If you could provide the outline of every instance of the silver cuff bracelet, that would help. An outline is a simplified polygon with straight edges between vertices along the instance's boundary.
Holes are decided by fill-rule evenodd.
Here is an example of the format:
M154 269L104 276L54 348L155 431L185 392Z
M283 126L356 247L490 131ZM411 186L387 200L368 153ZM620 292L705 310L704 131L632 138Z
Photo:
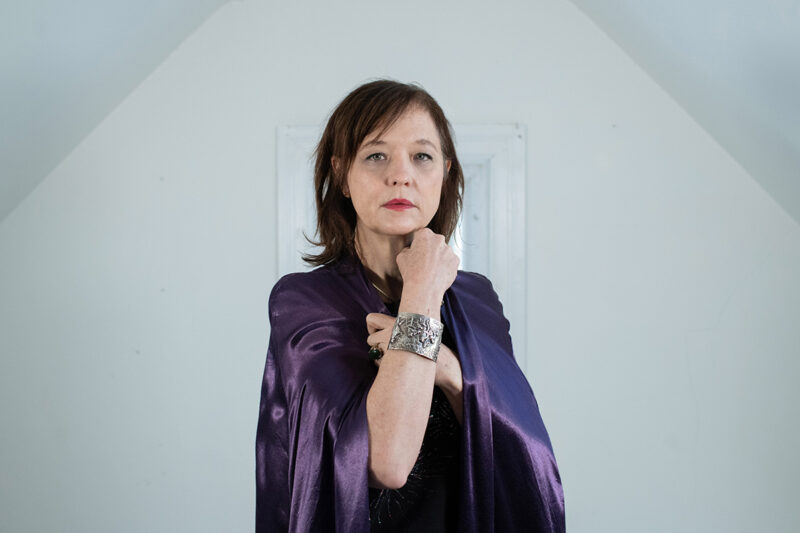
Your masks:
M439 321L430 317L414 313L400 312L397 317L387 349L403 350L415 353L436 362L442 338L443 324Z

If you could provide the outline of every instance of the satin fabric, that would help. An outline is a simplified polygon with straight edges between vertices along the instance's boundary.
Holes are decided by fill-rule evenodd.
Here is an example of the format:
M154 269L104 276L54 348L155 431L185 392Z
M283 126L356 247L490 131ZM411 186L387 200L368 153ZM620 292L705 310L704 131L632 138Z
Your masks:
M269 299L270 337L263 380L256 440L256 532L327 532L368 533L370 529L367 464L369 445L365 399L378 370L367 354L365 315L371 312L390 313L368 280L359 260L348 258L310 272L285 275L274 286ZM480 274L461 271L445 296L440 314L454 341L463 373L463 416L460 471L459 532L565 532L564 498L559 472L550 441L530 385L514 359L507 318L489 280Z

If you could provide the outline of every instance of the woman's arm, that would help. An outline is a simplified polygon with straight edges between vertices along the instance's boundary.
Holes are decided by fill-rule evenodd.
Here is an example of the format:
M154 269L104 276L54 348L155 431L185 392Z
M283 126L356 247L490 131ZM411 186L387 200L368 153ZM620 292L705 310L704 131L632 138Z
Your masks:
M377 375L367 395L366 405L369 439L369 455L368 464L371 476L388 488L399 488L403 486L419 454L429 417L437 363L427 358L407 351L387 349ZM440 307L445 292L456 278L459 260L442 235L434 234L428 227L413 232L410 245L398 253L395 259L397 268L403 281L403 289L398 311L420 314L440 321Z
M378 373L367 396L367 414L369 437L369 455L368 464L370 485L382 488L397 489L405 485L408 476L419 454L427 425L437 367L438 363L416 354L400 350L387 350L382 358ZM421 288L405 285L398 311L422 314L440 320L439 308L443 294L433 293L425 287Z
M456 354L447 346L442 344L439 351L436 366L434 385L439 387L445 395L459 423L463 425L463 380L460 362ZM372 313L367 317L368 327L371 334L367 341L371 345L388 343L388 336L395 322L395 317L377 313ZM390 488L376 478L373 471L369 469L369 486L383 489ZM374 361L376 366L380 367L382 358Z

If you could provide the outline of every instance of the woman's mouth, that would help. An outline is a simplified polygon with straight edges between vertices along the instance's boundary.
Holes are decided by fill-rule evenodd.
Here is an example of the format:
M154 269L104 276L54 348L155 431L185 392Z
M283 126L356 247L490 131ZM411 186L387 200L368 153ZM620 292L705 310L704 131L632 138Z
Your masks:
M405 199L399 198L395 198L386 203L381 206L388 209L397 210L399 211L415 207L413 203Z

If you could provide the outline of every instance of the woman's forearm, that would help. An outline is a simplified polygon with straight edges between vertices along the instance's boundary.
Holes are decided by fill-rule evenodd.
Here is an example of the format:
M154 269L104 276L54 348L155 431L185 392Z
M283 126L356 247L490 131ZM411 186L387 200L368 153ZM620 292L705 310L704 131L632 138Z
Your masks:
M429 416L437 363L419 355L399 350L385 350L377 375L368 393L366 406L369 437L369 466L370 476L382 488L399 488L404 485L420 451ZM425 295L424 291L404 291L398 311L422 314L438 320L441 295Z

